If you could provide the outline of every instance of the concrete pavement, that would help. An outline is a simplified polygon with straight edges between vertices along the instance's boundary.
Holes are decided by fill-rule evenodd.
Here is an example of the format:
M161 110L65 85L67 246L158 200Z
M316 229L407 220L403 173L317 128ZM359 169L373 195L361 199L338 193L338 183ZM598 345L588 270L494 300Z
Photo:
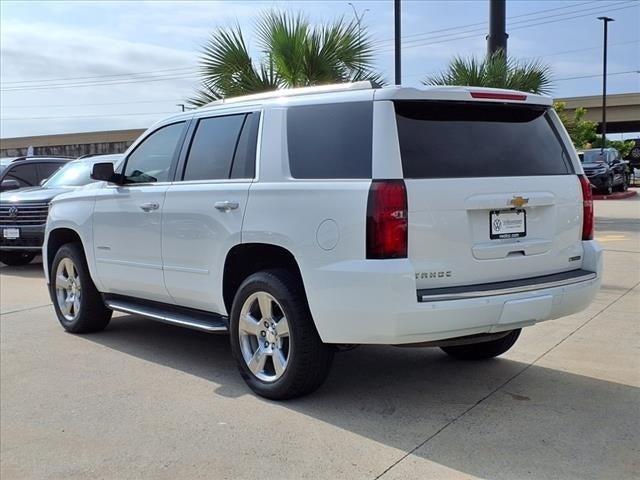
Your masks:
M585 312L525 329L515 348L499 359L474 364L452 360L436 349L364 347L338 355L327 383L310 397L281 403L267 401L251 394L236 371L225 336L211 336L125 315L117 315L104 333L78 336L64 333L57 323L44 286L39 264L0 270L0 475L3 480L26 478L291 478L402 479L447 478L544 479L559 478L628 479L640 477L640 224L640 199L596 202L597 236L605 249L606 266L602 292Z

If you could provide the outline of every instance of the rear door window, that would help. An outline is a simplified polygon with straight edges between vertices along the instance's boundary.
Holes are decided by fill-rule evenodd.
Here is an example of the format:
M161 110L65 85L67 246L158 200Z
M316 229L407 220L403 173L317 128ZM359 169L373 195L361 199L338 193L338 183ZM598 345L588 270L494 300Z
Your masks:
M369 179L372 174L372 136L373 106L372 102L351 102L345 103L312 105L291 107L287 112L287 131L290 174L295 178L306 179Z
M546 107L482 103L410 101L396 101L395 105L398 131L403 168L405 178L446 178L562 175L574 173L567 150L553 124Z
M255 169L255 148L257 133L257 119L260 114L244 114L240 114L200 119L193 137L188 155L184 172L183 180L216 180L234 178L253 178Z

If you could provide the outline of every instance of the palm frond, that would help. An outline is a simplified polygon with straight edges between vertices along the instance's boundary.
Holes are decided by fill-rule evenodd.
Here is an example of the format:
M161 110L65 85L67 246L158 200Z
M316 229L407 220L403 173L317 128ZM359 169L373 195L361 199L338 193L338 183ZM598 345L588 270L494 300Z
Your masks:
M213 32L203 48L200 60L201 78L201 87L188 102L193 105L202 105L219 98L266 91L284 87L294 87L353 81L367 79L379 85L384 84L384 80L373 68L373 44L364 27L360 30L355 22L345 22L342 18L334 22L312 27L303 15L271 10L262 13L256 25L256 34L262 57L254 62L250 55L240 28L221 28Z
M510 89L542 94L550 93L552 85L550 68L538 61L520 62L506 56L500 51L481 60L474 57L464 58L455 56L445 71L426 78L422 83L428 85L448 85L475 86Z

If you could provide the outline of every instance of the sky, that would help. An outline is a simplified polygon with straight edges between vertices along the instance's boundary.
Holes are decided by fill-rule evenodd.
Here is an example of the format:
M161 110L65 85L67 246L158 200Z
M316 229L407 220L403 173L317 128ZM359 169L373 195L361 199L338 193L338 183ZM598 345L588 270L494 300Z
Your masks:
M260 58L253 33L256 20L261 11L273 8L302 13L313 23L354 18L354 11L347 1L327 0L321 1L54 1L38 2L0 0L0 137L7 137L147 127L157 120L181 109L179 105L192 95L199 83L198 59L206 39L216 28L240 25L254 57ZM554 80L552 94L555 98L602 94L602 24L596 17L606 15L616 19L609 27L608 93L640 92L640 0L557 1L547 0L507 0L508 53L517 59L538 59L550 66ZM454 1L402 0L403 84L416 87L427 75L442 71L453 56L485 55L489 0ZM364 14L362 24L376 45L376 67L389 83L393 80L393 0L361 1L351 0L359 15Z

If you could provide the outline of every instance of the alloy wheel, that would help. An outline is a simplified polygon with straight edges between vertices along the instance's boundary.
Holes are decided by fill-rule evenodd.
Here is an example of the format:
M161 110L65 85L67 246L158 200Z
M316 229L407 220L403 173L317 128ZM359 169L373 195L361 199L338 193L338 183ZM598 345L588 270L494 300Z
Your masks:
M288 364L291 351L291 341L289 331L289 324L282 308L276 299L267 292L262 291L251 294L245 301L240 312L238 331L241 352L246 365L252 373L259 379L266 382L273 382L279 379L285 372Z
M78 271L75 265L71 259L67 257L61 260L57 267L55 279L55 287L57 304L64 318L69 321L74 321L78 316L80 312L82 289Z

